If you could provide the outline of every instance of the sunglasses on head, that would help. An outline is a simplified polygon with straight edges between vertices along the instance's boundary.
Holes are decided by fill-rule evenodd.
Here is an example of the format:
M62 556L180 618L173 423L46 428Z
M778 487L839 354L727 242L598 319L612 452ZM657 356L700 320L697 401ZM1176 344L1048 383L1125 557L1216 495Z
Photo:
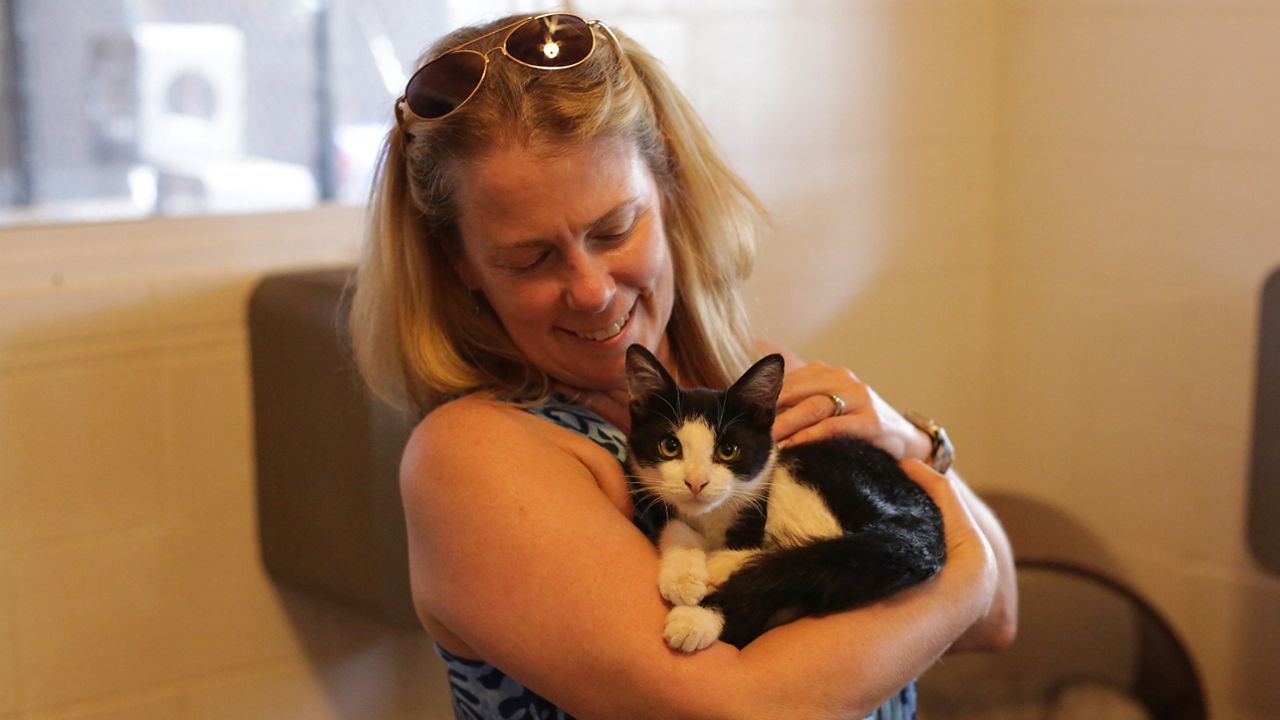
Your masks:
M403 122L402 114L424 120L442 118L454 112L471 98L480 87L486 75L490 54L495 51L524 66L544 70L560 70L577 66L590 57L596 46L595 27L603 29L620 49L617 39L606 25L599 21L587 21L576 15L564 13L548 13L523 19L467 41L429 60L410 77L403 94L397 101L397 122ZM501 44L484 52L463 48L507 30Z

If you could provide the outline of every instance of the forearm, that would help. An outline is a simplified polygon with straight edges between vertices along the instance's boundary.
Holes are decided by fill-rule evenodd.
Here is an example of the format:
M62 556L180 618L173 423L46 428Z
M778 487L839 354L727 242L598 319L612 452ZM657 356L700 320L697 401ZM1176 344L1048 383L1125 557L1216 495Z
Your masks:
M733 684L740 686L739 705L727 717L778 718L845 718L865 716L933 664L959 634L972 625L984 612L989 593L974 589L995 582L987 571L968 562L949 563L935 579L879 604L822 618L803 618L765 634L742 650L733 665Z
M625 482L613 458L601 456L597 475L583 469L596 456L569 454L543 439L537 418L478 402L461 401L433 412L411 439L401 471L415 596L420 612L435 619L479 656L579 718L845 718L864 715L929 666L946 647L985 612L995 588L993 553L960 498L958 484L908 462L906 472L931 494L943 512L949 559L940 576L885 601L859 610L796 621L765 634L741 652L721 642L691 655L669 650L661 637L668 608L654 586L660 569L656 551L599 489L599 477ZM512 476L534 477L543 482L511 483Z
M957 639L951 651L997 651L1007 649L1013 642L1017 632L1018 598L1015 564L1010 542L997 517L967 484L961 481L956 483L978 526L988 541L995 556L998 578L995 595L987 612ZM953 469L949 474L960 480Z

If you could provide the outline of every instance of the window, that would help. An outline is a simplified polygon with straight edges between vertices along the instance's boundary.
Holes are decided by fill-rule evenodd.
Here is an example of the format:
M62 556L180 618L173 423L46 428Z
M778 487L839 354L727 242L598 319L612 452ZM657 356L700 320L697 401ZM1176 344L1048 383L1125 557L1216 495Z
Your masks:
M0 224L286 209L328 201L358 203L366 198L376 152L392 118L392 105L418 55L429 41L460 23L522 9L522 2L439 0L0 0Z

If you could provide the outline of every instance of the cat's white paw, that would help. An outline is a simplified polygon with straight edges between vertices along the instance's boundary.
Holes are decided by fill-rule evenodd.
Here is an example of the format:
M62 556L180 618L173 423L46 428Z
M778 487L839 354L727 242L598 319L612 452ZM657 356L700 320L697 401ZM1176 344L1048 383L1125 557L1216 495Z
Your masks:
M701 551L679 551L664 558L659 570L658 584L662 596L669 602L677 606L696 606L708 592L708 579L705 553Z
M706 648L717 640L723 628L724 618L718 611L698 606L676 606L669 611L664 630L664 638L670 648L686 652L693 652Z
M708 583L711 588L718 588L747 561L755 555L757 551L741 550L727 550L714 553L708 557L706 564Z

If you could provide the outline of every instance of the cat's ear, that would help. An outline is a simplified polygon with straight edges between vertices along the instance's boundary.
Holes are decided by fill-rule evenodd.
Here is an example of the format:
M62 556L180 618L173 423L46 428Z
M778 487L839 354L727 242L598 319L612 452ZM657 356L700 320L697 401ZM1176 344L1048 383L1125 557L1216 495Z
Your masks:
M632 344L628 349L626 355L626 369L628 388L633 402L661 393L665 394L674 391L677 387L674 380L654 355L640 344Z
M767 356L758 361L750 368L728 389L728 394L772 418L776 408L776 404L782 388L785 365L782 355L776 353Z

